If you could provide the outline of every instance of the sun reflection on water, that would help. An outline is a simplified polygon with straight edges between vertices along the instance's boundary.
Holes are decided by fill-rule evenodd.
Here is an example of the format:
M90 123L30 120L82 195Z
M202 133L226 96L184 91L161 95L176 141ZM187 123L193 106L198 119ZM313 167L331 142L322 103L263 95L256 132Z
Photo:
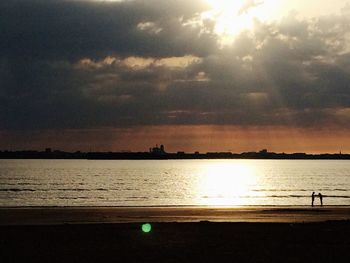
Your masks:
M249 197L253 195L253 187L257 182L257 176L254 168L247 163L243 162L221 161L217 161L207 164L201 168L200 175L197 184L197 193L200 200L196 200L202 205L215 206L236 206L249 205Z

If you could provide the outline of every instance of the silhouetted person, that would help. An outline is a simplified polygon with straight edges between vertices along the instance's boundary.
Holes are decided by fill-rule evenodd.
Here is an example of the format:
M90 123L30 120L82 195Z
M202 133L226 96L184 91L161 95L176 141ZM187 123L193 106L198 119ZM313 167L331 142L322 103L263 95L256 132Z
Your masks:
M322 207L323 205L323 196L320 192L318 195L320 199L320 203Z
M311 196L312 200L312 204L311 204L313 208L314 204L315 196L315 192L313 192Z

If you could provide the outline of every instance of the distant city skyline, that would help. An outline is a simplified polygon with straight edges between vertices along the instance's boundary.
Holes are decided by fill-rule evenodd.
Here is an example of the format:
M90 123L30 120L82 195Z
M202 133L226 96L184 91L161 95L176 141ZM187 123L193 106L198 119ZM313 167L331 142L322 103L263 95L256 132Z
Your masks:
M274 152L267 149L263 149L259 151L239 152L224 151L204 152L197 151L193 152L178 151L172 152L165 150L164 145L156 146L150 148L149 151L90 151L86 152L82 151L64 151L57 149L46 148L45 150L38 151L34 150L14 151L0 150L0 159L72 159L99 160L176 160L197 159L201 160L210 159L260 159L311 160L350 160L350 154L341 152L337 153L327 153L313 154L302 152L289 153L283 152Z
M293 137L287 136L282 132L277 130L273 131L268 131L270 143L266 143L266 138L258 138L257 134L260 131L256 130L254 134L246 134L244 140L242 140L238 130L231 130L226 131L227 137L219 137L223 134L221 130L211 130L209 134L205 134L206 129L203 127L196 127L201 134L200 141L197 135L193 141L188 136L190 127L186 127L180 131L176 131L175 135L171 133L168 126L166 131L158 128L154 130L151 129L147 131L141 130L133 140L127 140L127 135L120 136L122 133L114 133L114 130L109 130L109 136L102 145L98 144L102 138L93 138L95 132L88 134L81 134L76 131L69 137L69 141L64 141L66 134L58 135L53 133L52 137L43 139L42 135L38 133L39 140L32 140L37 136L32 134L32 139L18 137L15 143L8 139L6 144L0 145L0 150L31 150L42 151L48 148L71 152L80 151L87 152L91 151L134 152L148 152L151 147L164 145L166 152L174 152L183 151L189 153L199 152L203 153L210 152L230 152L234 153L251 152L257 152L263 149L273 152L282 153L295 153L304 152L309 154L338 153L350 153L350 148L346 147L347 137L347 132L341 133L342 132L333 133L329 131L331 135L326 142L325 137L317 133L307 133L303 140L300 141L301 136L296 135ZM108 144L110 140L116 141L116 144ZM185 145L188 140L192 144ZM51 142L54 137L56 142ZM339 142L339 137L344 140ZM155 135L150 131L156 131ZM147 140L144 138L153 138ZM304 150L308 148L313 150Z

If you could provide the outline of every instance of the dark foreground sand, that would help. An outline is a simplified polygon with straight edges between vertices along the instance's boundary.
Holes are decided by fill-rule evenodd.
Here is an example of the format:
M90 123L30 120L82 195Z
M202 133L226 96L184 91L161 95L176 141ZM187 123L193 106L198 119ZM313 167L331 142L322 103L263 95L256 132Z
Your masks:
M328 207L320 209L296 208L253 208L239 209L179 208L175 209L169 208L62 208L0 209L0 262L350 262L350 209L345 207L340 208ZM141 222L152 222L152 231L146 234L140 230Z

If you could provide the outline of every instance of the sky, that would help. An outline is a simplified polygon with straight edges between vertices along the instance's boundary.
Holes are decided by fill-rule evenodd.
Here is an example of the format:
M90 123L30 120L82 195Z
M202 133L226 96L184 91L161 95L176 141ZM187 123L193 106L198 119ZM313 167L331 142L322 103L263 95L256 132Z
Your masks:
M98 0L3 0L0 6L0 150L41 150L47 147L70 151L146 151L152 146L163 143L169 152L184 151L190 152L227 151L236 152L257 151L264 148L278 152L350 152L350 0L239 0L235 1L213 0L120 0L116 1Z

